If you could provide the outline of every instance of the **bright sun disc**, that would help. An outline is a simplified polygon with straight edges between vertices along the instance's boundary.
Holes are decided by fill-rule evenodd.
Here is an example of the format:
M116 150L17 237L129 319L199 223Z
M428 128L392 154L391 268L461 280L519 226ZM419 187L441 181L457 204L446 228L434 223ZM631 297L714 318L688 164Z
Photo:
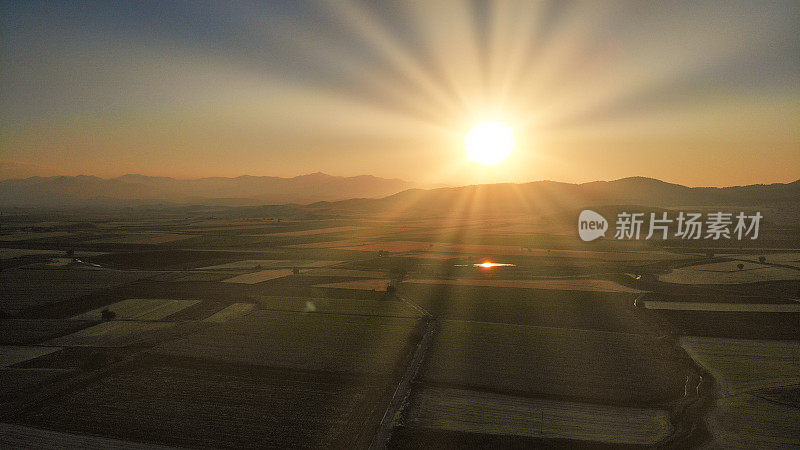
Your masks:
M505 160L510 154L514 146L514 139L512 131L510 127L500 122L482 122L474 127L467 135L465 139L465 147L469 159L485 165L492 165L497 164Z

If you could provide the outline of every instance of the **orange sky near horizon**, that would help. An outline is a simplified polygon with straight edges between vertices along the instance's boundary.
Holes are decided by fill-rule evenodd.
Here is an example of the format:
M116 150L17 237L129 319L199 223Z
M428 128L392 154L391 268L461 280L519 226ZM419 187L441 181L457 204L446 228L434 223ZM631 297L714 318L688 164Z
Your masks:
M794 181L800 178L800 48L800 3L672 2L649 4L622 2L488 2L482 5L452 0L417 3L318 0L307 2L272 1L255 4L66 4L9 2L0 16L4 38L0 76L0 178L84 174L112 177L130 173L181 178L251 175L292 176L320 171L343 176L367 174L430 185L536 181L583 182L641 176L692 186L723 186ZM499 120L514 129L515 148L507 160L494 166L483 166L467 159L463 138L474 125L485 120Z

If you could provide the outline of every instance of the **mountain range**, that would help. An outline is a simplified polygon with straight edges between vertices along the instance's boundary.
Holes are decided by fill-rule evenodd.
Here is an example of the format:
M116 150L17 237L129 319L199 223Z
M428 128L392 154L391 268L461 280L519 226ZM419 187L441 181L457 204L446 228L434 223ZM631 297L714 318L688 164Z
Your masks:
M723 210L769 210L771 219L777 222L796 225L800 220L800 180L788 183L726 187L689 187L644 177L631 177L612 181L600 181L577 184L543 181L519 184L503 183L432 189L411 189L379 199L353 199L336 202L319 202L305 207L316 212L344 213L388 213L396 217L426 217L445 216L453 218L464 218L498 214L518 214L543 216L568 214L570 222L578 209L591 208L622 210L627 206L654 208L684 208L689 211L718 209Z
M333 176L318 172L289 178L262 176L242 176L233 178L217 177L193 179L180 179L139 175L126 175L115 178L105 179L94 176L70 176L36 177L0 181L0 206L10 207L21 206L46 207L108 206L120 205L131 206L157 203L176 204L196 204L233 206L294 203L303 204L321 201L332 201L353 198L379 198L414 187L414 184L398 179L388 179L365 175L350 177Z
M318 173L289 178L244 176L233 178L205 178L190 180L132 175L109 179L90 176L32 178L0 181L0 207L29 206L46 207L102 206L109 207L162 205L170 206L195 205L244 207L240 213L257 212L258 205L277 205L294 204L288 209L317 214L389 213L399 216L419 215L428 216L446 215L467 217L476 215L501 213L546 215L582 208L615 205L636 205L654 207L690 207L713 208L717 207L768 208L787 216L789 223L800 217L800 180L789 183L762 184L730 187L689 187L644 177L633 177L610 181L598 181L578 184L544 181L517 184L505 183L429 189L414 188L412 183L397 179L385 179L372 176L340 177Z

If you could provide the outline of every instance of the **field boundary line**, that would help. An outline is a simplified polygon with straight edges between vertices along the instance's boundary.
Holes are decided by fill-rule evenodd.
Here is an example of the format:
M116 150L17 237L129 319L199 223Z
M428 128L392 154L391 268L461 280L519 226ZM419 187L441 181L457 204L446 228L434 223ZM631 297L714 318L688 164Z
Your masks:
M417 375L426 355L436 329L436 319L425 309L405 299L398 297L424 314L422 319L426 322L424 333L409 360L403 375L396 387L393 395L385 411L378 429L369 447L376 450L385 449L398 416L404 407L411 392L411 385Z

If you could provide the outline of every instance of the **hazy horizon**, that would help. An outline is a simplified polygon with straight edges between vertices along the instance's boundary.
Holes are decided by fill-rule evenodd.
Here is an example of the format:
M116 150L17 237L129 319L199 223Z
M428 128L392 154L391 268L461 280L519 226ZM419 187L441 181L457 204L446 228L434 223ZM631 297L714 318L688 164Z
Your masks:
M396 180L406 182L416 188L427 189L460 187L483 184L521 184L543 182L551 182L577 185L595 182L610 182L633 178L643 178L657 180L665 183L679 185L692 188L701 188L705 187L716 188L758 185L783 184L789 184L800 180L800 176L781 181L759 182L744 184L702 185L689 185L666 179L636 175L623 176L618 178L596 179L575 182L552 179L535 179L516 181L501 181L482 183L449 184L445 183L421 183L412 179L408 179L397 177L384 177L367 173L348 175L335 174L320 170L284 176L269 174L243 174L231 176L210 176L184 177L164 175L152 175L140 173L126 173L110 176L104 176L88 173L64 174L49 174L45 173L20 176L10 176L3 172L3 162L0 160L0 181L13 180L22 180L37 177L43 178L58 177L97 177L105 180L114 179L130 176L138 176L154 178L168 178L181 181L187 181L214 178L234 179L244 177L264 177L290 179L314 175L322 175L339 178L373 177L385 180Z

